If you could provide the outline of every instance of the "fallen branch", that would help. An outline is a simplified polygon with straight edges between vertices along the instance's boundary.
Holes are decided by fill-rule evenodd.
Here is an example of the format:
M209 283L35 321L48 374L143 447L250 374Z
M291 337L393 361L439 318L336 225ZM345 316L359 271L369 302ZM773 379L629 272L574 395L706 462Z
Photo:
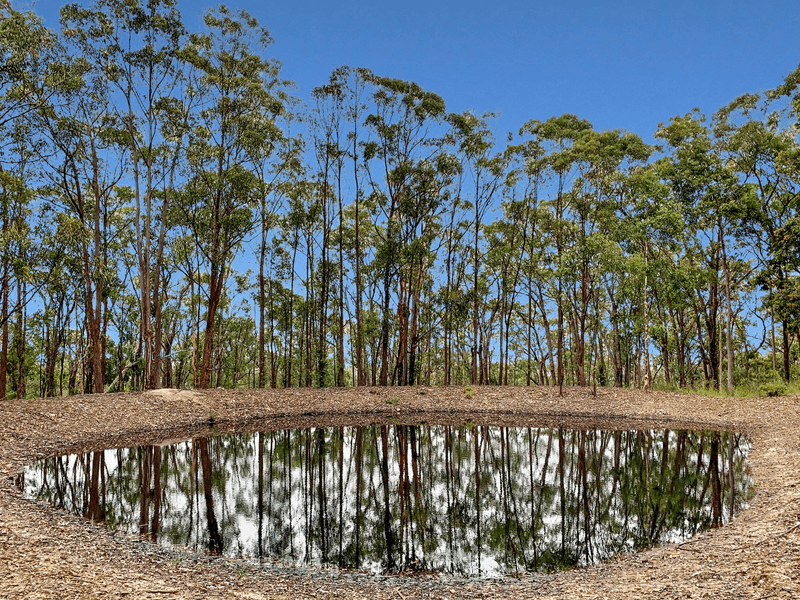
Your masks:
M138 364L138 359L135 358L131 361L129 361L118 374L116 378L112 382L105 391L105 393L111 393L118 385L122 388L124 385L125 376L129 370ZM135 357L141 352L141 339L140 339L134 352L134 358Z

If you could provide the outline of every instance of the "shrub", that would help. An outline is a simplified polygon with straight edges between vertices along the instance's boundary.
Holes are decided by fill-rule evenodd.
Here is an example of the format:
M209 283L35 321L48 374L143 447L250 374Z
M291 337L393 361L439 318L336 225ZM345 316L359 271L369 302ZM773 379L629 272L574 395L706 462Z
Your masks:
M785 395L787 391L787 386L782 383L773 382L771 383L766 383L759 386L759 392L761 396L771 397L775 397Z

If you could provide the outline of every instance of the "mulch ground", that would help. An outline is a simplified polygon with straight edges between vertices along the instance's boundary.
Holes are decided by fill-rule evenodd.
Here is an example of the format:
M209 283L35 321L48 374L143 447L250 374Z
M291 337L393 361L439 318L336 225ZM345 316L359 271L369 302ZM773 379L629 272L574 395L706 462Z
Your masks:
M468 395L461 387L413 388L354 388L323 390L159 391L0 402L0 598L401 598L725 598L800 598L800 397L725 399L613 389L566 389L563 398L552 388L477 387ZM681 544L668 545L592 567L549 575L537 574L489 580L460 580L443 576L373 576L326 570L256 567L244 561L213 557L160 547L134 536L112 532L101 526L23 498L14 483L25 464L42 457L189 437L207 430L206 422L213 413L220 433L291 426L354 424L394 419L507 425L582 426L602 428L659 427L725 428L746 432L752 442L748 463L758 489L748 508L725 527L709 531Z

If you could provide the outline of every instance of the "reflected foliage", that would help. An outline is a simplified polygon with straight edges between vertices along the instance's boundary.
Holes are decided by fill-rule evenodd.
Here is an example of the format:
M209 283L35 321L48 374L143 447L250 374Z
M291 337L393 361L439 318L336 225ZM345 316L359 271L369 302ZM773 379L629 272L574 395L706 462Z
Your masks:
M329 564L372 571L433 570L468 575L488 575L534 570L558 570L589 564L662 543L680 541L704 529L722 525L747 502L751 482L744 463L748 442L742 434L710 431L618 431L423 425L299 429L195 439L171 445L118 449L46 459L27 468L23 484L26 494L78 514L159 542L254 559L278 558L299 564Z

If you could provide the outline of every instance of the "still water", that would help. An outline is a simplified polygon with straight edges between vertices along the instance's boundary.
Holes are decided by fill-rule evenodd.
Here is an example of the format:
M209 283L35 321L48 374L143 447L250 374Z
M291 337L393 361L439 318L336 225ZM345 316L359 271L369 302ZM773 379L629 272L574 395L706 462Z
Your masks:
M672 430L624 431L551 429L471 426L401 425L285 430L194 439L170 445L115 449L46 459L26 468L23 485L26 495L127 532L137 532L157 542L230 555L387 572L411 569L488 576L531 570L550 570L585 565L662 543L684 540L701 530L721 525L746 504L751 483L745 464L748 442L743 435L729 432Z

